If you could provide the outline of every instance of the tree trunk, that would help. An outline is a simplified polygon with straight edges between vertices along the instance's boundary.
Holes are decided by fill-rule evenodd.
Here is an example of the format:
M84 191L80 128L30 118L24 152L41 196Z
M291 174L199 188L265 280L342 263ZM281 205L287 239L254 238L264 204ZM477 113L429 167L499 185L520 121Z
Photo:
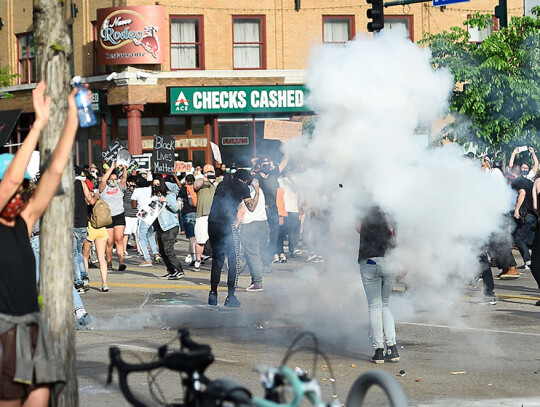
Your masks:
M52 337L55 351L58 359L63 367L67 381L66 385L53 387L51 398L52 405L71 407L78 405L78 386L76 374L75 339L73 305L73 222L74 216L73 165L71 157L64 172L59 190L43 216L41 230L40 291L43 301L43 316ZM66 21L65 1L53 0L33 0L33 24L36 49L37 73L39 80L44 80L47 85L47 94L52 98L51 117L40 141L41 171L45 169L63 130L67 111L67 98L71 76L69 60L72 54Z

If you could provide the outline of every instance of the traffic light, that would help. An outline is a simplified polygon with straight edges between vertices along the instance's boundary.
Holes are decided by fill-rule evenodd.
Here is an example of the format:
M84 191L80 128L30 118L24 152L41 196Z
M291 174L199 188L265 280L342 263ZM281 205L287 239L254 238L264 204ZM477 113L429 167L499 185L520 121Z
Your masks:
M379 31L384 28L384 17L383 4L383 0L366 0L368 4L372 5L371 9L367 10L367 17L372 20L372 21L367 24L367 31L372 32Z
M301 0L295 0L295 10L298 11L300 10L301 6Z

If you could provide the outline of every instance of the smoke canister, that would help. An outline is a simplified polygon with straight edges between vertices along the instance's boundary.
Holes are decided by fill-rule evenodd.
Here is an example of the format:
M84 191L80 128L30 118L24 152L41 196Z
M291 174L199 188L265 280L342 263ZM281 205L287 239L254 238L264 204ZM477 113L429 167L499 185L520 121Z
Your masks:
M72 80L72 85L78 88L75 98L78 110L78 116L80 127L85 128L93 126L97 124L96 118L92 109L91 102L89 95L88 89L81 84L81 76L75 76Z

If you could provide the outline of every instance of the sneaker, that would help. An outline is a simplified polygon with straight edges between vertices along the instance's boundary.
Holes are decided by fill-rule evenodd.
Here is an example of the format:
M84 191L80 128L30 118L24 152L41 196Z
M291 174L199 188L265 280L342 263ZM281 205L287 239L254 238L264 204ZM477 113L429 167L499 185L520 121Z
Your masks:
M168 279L170 276L174 274L174 272L169 272L169 271L165 274L158 277L161 279Z
M209 256L202 254L201 257L201 261L203 262L211 258L211 256Z
M118 268L118 271L123 271L127 269L125 268L127 268L125 264L120 264Z
M218 296L216 291L210 291L209 294L208 300L208 304L212 306L216 306L217 304L217 298Z
M385 359L384 353L384 349L382 348L377 348L375 352L375 354L372 358L373 362L377 364L379 364L384 363Z
M173 273L166 279L171 280L178 280L184 277L185 277L185 275L183 271L177 271Z
M477 301L478 304L485 305L496 305L497 301L495 296L493 295L488 296L484 295L481 299Z
M255 284L251 283L246 289L247 292L260 292L264 291L262 284Z
M107 265L107 269L108 271L112 271L113 270L113 266L112 263L108 263Z
M279 263L286 263L287 261L285 254L280 254L279 257Z
M87 325L88 325L92 322L92 318L90 316L86 311L83 315L75 320L75 329L78 330L85 329Z
M393 363L399 361L400 359L396 344L391 346L388 346L387 349L385 356L384 356L386 361L393 362Z
M77 292L77 293L82 294L86 293L85 292L83 284L75 284L75 288Z
M84 291L89 291L90 287L90 281L88 276L86 276L82 278Z
M323 257L321 256L315 256L317 257L313 260L314 262L315 263L321 263L325 261Z
M130 258L133 256L126 251L124 254L124 258Z
M301 254L301 250L297 248L296 248L293 253L293 255L299 255Z
M279 263L280 261L280 259L278 255L276 254L275 253L272 263Z
M154 257L154 261L156 264L160 264L162 261L162 259L160 255L159 254L155 254Z
M310 253L305 260L307 262L311 261L317 258L317 255L314 253Z
M194 267L196 260L192 260L189 264L189 267Z
M194 263L194 270L196 271L200 271L201 261L197 260Z
M192 256L193 255L189 254L185 257L185 262L187 263L191 263L193 260Z
M151 260L146 260L142 261L139 265L141 267L151 267L153 264Z
M109 292L109 286L108 288L107 284L103 284L102 287L102 292Z
M238 301L237 297L233 294L229 295L228 295L224 303L224 306L233 308L237 308L240 307L241 303Z

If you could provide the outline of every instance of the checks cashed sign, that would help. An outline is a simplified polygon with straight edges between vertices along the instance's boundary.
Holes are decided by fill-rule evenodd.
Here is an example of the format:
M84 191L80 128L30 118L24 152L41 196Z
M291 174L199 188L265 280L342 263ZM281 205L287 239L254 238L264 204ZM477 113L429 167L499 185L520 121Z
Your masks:
M206 87L169 87L170 115L214 114L223 113L259 113L282 112L307 112L311 110L306 106L307 88L300 85L282 85L284 86Z

